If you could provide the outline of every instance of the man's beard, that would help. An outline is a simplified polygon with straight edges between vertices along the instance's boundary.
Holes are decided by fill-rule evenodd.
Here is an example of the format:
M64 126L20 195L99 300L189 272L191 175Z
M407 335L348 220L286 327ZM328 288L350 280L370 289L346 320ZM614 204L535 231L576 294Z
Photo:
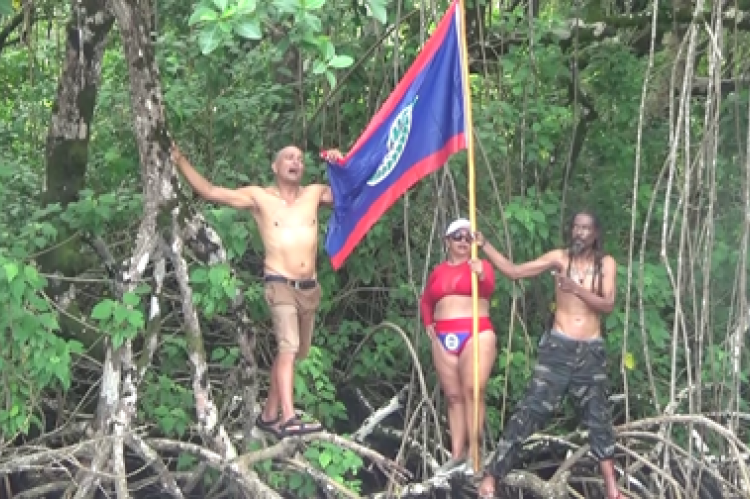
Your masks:
M586 248L584 241L583 241L579 239L577 240L573 240L570 246L570 250L572 254L576 255L580 255Z

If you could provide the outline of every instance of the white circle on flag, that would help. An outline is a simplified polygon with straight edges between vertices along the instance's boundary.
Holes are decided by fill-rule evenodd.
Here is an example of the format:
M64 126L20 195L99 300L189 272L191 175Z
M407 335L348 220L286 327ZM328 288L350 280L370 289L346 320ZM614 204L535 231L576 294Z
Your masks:
M451 333L451 334L446 335L445 340L445 344L446 348L450 351L454 351L458 349L460 341L456 334Z

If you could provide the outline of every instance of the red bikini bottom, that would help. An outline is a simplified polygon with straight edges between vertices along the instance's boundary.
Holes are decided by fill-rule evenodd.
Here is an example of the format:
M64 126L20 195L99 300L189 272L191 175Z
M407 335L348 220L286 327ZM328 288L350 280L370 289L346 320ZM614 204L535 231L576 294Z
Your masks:
M436 320L435 325L436 335L446 351L454 355L460 355L472 335L473 327L473 317L463 317L443 320ZM492 331L493 329L490 319L487 316L479 318L478 330L480 333L484 331Z

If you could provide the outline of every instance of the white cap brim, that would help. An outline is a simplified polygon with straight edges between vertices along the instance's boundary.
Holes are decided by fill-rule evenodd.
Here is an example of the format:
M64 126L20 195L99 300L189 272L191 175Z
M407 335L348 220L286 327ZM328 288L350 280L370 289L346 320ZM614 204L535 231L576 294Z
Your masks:
M445 235L447 237L451 235L457 231L462 229L471 230L471 224L469 220L464 218L459 218L454 221L450 224L446 230Z

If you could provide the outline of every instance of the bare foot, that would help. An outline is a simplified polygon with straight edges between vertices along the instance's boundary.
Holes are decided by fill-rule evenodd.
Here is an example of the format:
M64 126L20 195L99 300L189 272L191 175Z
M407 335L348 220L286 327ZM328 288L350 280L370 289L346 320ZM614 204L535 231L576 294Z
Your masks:
M495 497L495 478L489 474L485 474L480 483L478 489L478 499L490 499Z

